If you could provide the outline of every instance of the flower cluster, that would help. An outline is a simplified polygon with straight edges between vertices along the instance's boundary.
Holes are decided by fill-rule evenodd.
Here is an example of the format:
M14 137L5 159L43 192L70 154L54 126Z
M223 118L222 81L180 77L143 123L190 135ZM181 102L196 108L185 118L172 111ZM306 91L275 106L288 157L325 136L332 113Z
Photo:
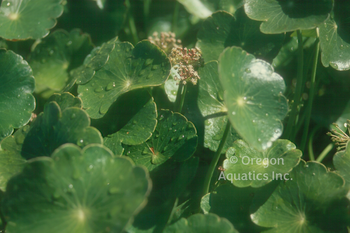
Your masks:
M157 32L154 32L153 35L148 38L150 41L152 43L156 45L166 52L166 54L169 54L172 50L174 48L182 47L181 44L181 40L177 39L179 40L176 39L175 33L169 32L161 32L160 37L160 39Z
M196 85L198 80L200 78L197 71L195 71L195 67L199 67L201 60L201 51L197 48L190 49L177 47L178 48L173 48L169 57L171 62L175 67L179 75L180 76L174 77L175 80L183 83L184 85L189 81Z
M337 149L338 150L345 150L348 142L350 141L350 138L348 134L346 134L343 130L342 131L338 125L334 123L333 125L335 126L337 130L332 130L332 131L327 133L327 135L331 136L331 140L338 146ZM350 122L348 119L346 124L348 132L350 133Z

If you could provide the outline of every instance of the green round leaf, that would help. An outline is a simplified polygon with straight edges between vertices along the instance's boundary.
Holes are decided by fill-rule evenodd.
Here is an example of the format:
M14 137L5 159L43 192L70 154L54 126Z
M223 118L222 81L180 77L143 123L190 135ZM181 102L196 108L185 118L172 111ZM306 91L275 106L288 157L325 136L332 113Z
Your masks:
M21 56L17 55L11 51L0 49L0 83L1 81L0 90L0 141L5 137L11 134L15 128L19 128L27 124L31 117L32 112L35 108L35 100L32 94L35 87L35 83L31 68L28 64Z
M13 176L21 172L27 161L21 156L21 151L23 142L25 137L28 132L30 127L27 125L18 130L12 135L6 138L1 142L0 147L0 190L6 191L6 186L9 179Z
M261 187L274 180L282 180L282 176L292 170L299 163L302 152L296 148L296 146L290 141L281 139L274 142L271 147L264 151L260 152L252 148L250 148L248 144L241 140L236 141L231 148L228 149L226 153L226 159L223 163L224 172L226 177L231 177L231 182L238 187L245 187L249 186L256 187Z
M265 21L260 25L260 30L264 33L270 34L287 32L302 29L302 30L315 28L316 27L327 19L332 9L332 0L311 0L307 1L285 0L247 0L244 6L246 14L252 19L260 21Z
M344 187L344 182L343 178L333 172L328 172L325 166L316 162L307 162L301 161L299 165L290 173L286 182L281 182L277 188L264 205L259 208L258 211L251 215L252 220L258 225L266 227L270 227L273 229L263 232L283 232L287 233L304 232L316 233L325 232L344 232L347 224L343 222L346 217L346 207L348 204L344 203L347 191ZM337 224L332 223L337 222Z
M80 98L75 96L68 92L65 92L61 94L55 94L50 97L48 101L49 102L55 101L60 107L62 111L66 109L66 108L73 107L82 108L82 102Z
M219 58L219 76L224 92L224 98L228 111L228 115L231 123L239 135L252 146L259 150L264 150L270 147L273 141L277 140L281 136L283 126L281 121L286 115L288 108L286 99L283 95L285 88L285 84L283 78L274 71L272 66L263 60L255 59L253 55L248 54L240 48L236 47L226 48Z
M141 164L147 167L149 171L154 169L169 159L172 159L179 162L184 161L190 158L196 150L198 139L196 129L192 123L188 121L185 117L178 113L163 110L159 114L158 124L152 137L146 142L140 145L134 146L125 146L125 154L133 160L137 164Z
M109 232L121 232L132 219L133 215L139 211L146 203L145 198L149 195L151 183L148 173L144 168L133 166L131 160L124 158L115 158L110 151L100 145L92 145L82 149L70 143L57 149L51 158L43 158L34 160L25 167L22 173L10 180L1 207L7 221L7 232L25 232L29 233L46 232L59 233L57 232L78 233Z
M324 23L319 26L319 31L320 45L322 52L321 56L322 64L326 67L330 65L334 68L341 71L348 70L350 69L350 35L349 30L350 23L348 17L350 10L350 4L346 1L336 0L333 11L334 16L327 19Z
M49 90L57 91L61 91L69 79L68 71L82 64L85 58L93 48L89 35L83 33L79 30L75 29L69 33L63 30L58 30L54 32L46 38L41 41L38 45L36 45L33 51L30 55L30 59L28 61L32 68L36 81L36 92L39 93Z
M345 151L340 151L335 154L333 158L333 163L337 173L341 175L345 180L347 186L350 186L350 149L349 145L348 147L349 143L346 147Z
M169 78L165 81L164 86L165 93L166 93L169 100L169 101L174 103L176 101L177 95L177 94L179 87L178 81L175 81L174 77L179 75L176 70L175 70L173 66L171 69Z
M57 24L55 19L61 15L63 11L62 0L3 0L1 4L0 11L0 36L7 39L17 39L15 40L32 38L35 39L39 39L48 35L49 29L53 28Z
M216 151L218 148L224 133L225 127L229 117L221 115L227 113L227 109L224 102L223 97L224 90L221 86L218 74L218 64L216 61L212 61L207 63L202 67L199 68L199 75L201 78L199 82L198 105L199 109L205 120L204 125L204 147L208 148L213 151ZM230 146L231 146L233 142L239 138L239 137L233 128L231 127L228 137L223 148L224 151Z
M81 109L73 107L71 108L67 108L62 111L56 102L50 102L45 106L44 113L40 114L33 123L24 141L21 153L24 158L28 159L41 156L50 156L54 150L63 144L68 143L74 143L81 147L83 147L89 144L94 143L102 144L102 138L100 132L94 128L90 126L90 120L86 112Z
M220 54L226 47L233 46L237 46L241 47L248 52L253 54L258 57L270 60L276 56L282 44L285 35L267 35L262 33L259 29L260 22L249 19L244 12L243 7L236 12L235 17L224 11L215 12L214 14L204 21L201 29L199 30L197 38L198 38L197 47L201 48L203 60L206 62L213 60L218 60Z
M109 55L108 62L100 69L95 74L92 80L84 84L80 84L78 87L79 96L82 98L84 107L91 117L92 118L100 118L104 116L109 108L117 99L122 94L132 90L152 86L161 85L168 77L170 70L170 63L164 52L160 50L157 46L147 41L139 42L134 49L130 43L115 43L115 47Z
M164 233L175 233L179 232L186 233L190 233L194 232L199 233L238 233L229 221L214 214L195 214L186 219L183 218L171 225L165 228Z

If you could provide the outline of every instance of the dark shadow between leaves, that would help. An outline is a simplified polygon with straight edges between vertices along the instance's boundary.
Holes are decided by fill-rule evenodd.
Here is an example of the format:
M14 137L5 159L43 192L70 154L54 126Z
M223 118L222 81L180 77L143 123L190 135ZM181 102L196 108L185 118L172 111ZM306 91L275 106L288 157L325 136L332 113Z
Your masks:
M334 21L335 21L337 25L337 29L336 29L338 34L345 42L350 44L350 30L349 32L350 24L350 13L349 15L350 9L350 3L349 1L337 0L339 1L335 1L334 10L333 8L334 14Z
M331 9L332 9L332 5L331 1L317 0L277 0L281 7L284 13L287 15L291 18L305 18L312 15L316 16L323 15L330 13Z

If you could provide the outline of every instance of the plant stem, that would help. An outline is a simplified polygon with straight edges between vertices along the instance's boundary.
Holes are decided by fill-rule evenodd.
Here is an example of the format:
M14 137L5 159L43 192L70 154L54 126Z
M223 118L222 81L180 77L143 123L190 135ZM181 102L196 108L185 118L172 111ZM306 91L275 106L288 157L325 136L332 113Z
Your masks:
M207 173L205 179L204 183L203 196L208 193L209 193L210 186L212 178L213 175L218 162L222 153L222 150L226 142L226 141L229 131L231 125L229 119L228 119L224 133L218 148L211 162Z
M298 108L300 101L302 87L303 81L303 53L303 44L302 35L300 30L297 31L298 41L298 63L297 80L296 89L294 97L294 101L292 106L292 110L288 121L287 126L285 133L285 138L290 139L293 128L295 125L296 118L298 114Z
M313 151L313 147L312 142L313 144L313 138L318 129L320 129L320 126L317 126L311 131L308 145L308 149L310 161L315 161L315 159Z
M178 1L176 1L173 15L172 22L172 29L171 27L172 32L176 33L177 31L177 24L179 12L179 6L180 6Z
M334 145L335 144L331 143L329 144L328 144L326 148L323 150L319 156L316 161L318 162L322 162L322 161L332 149L333 149Z
M303 151L304 151L307 139L310 121L314 96L315 90L317 65L318 61L319 53L319 47L320 45L318 37L315 42L316 44L314 56L312 71L311 79L311 83L309 95L308 105L307 105L305 122L304 127L304 129L301 142L300 150Z
M186 84L185 86L182 82L180 82L175 103L175 106L174 111L177 112L181 113L183 106L185 98L187 88Z

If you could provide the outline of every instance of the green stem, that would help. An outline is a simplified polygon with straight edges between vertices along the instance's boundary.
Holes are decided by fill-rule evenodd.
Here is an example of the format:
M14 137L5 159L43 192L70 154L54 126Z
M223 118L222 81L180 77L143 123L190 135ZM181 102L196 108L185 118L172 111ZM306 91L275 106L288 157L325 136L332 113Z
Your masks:
M186 84L185 86L182 82L180 82L175 103L175 107L174 111L177 112L181 113L183 106L185 98L187 88Z
M208 193L209 193L210 186L212 178L213 175L218 162L222 153L222 150L226 142L226 141L229 131L231 125L229 120L227 120L227 122L223 137L222 138L218 148L211 162L207 173L205 179L204 183L203 196Z
M176 1L173 15L172 22L172 29L171 27L172 32L176 33L177 31L177 24L179 12L179 6L180 6L178 1Z
M308 149L310 161L315 161L315 159L313 151L313 147L312 142L313 144L313 138L318 129L322 128L319 126L317 126L311 131L308 145Z
M316 161L318 162L322 162L323 159L327 156L329 152L333 149L334 145L333 143L329 143L331 144L327 145L327 147L323 150L319 156Z
M302 35L300 30L297 31L298 41L298 64L297 79L296 92L295 90L294 101L292 107L292 108L285 133L285 138L290 139L292 131L295 126L295 122L298 114L298 108L300 101L302 87L303 81L303 64L304 60L303 55L303 44Z
M317 38L315 43L316 43L312 70L311 81L309 96L308 105L307 105L305 122L304 127L304 129L301 142L300 150L303 151L304 151L307 139L309 128L310 121L312 109L312 106L315 92L316 82L316 76L317 66L319 55L319 45L320 47L319 39Z

